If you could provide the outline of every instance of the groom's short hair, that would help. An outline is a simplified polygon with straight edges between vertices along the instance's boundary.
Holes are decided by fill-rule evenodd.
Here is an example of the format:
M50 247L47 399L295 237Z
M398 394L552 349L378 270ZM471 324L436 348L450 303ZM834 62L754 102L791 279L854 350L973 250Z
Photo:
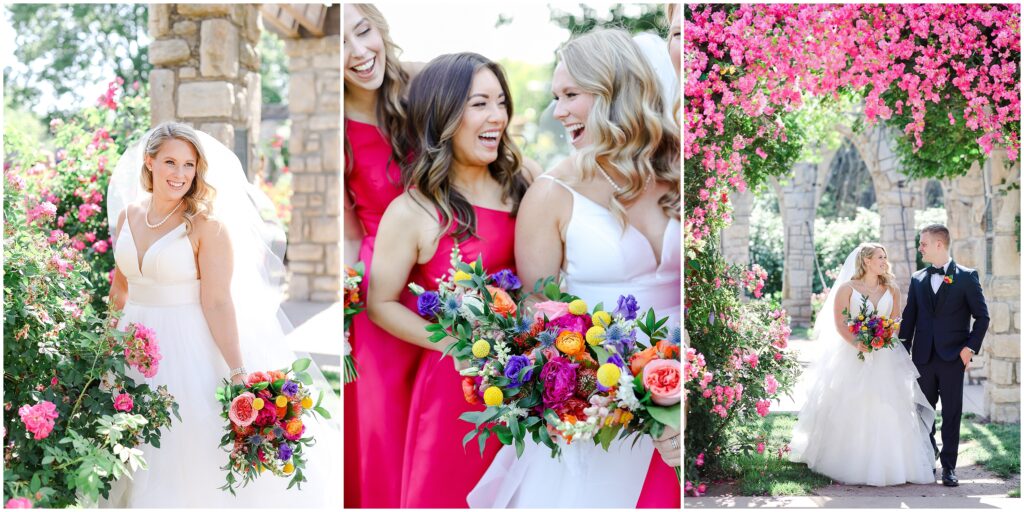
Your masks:
M925 227L920 231L923 233L928 233L933 236L938 238L946 248L949 248L950 242L950 235L947 227L941 224L933 224Z

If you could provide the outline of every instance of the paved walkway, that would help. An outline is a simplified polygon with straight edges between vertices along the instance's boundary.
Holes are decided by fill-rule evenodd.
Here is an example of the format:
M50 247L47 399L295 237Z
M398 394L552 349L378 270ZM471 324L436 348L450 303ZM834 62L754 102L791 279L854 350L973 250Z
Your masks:
M322 370L340 371L340 360L342 345L343 304L339 302L332 303L288 301L281 305L296 329L287 336L290 350L309 353Z

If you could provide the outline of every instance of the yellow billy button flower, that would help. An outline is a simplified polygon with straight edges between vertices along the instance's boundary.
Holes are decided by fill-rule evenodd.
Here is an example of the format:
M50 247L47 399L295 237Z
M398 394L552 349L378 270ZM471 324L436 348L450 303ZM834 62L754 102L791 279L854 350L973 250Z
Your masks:
M473 356L479 359L483 358L489 355L491 349L490 345L486 340L480 339L475 342L472 346L472 352Z
M265 405L264 400L261 398L255 398L252 403L252 408L257 411L263 409Z
M606 363L601 365L597 371L597 381L603 386L610 388L617 384L621 375L621 371L619 367L612 363Z
M294 470L294 465L289 462L285 464L283 468L283 472L286 474L291 474Z
M502 404L504 398L501 389L496 386L492 386L485 390L484 395L484 401L487 406L498 406Z
M863 321L864 320L864 316L863 315L859 315L858 318L859 321Z
M609 326L612 320L611 316L608 312L604 311L598 311L593 314L592 318L594 325L606 328Z
M307 396L308 397L304 397L301 401L301 406L305 409L311 409L313 406L313 401L311 397Z
M288 399L285 395L280 395L275 399L275 403L277 407L285 407L288 403Z
M605 329L598 325L594 325L587 331L586 336L586 340L588 344L592 346L596 345L602 341L604 337L605 333Z
M457 284L461 281L472 281L472 275L460 270L455 273L453 277L453 281Z
M570 313L574 315L582 315L587 313L588 309L587 304L583 300L577 299L570 302L568 308Z

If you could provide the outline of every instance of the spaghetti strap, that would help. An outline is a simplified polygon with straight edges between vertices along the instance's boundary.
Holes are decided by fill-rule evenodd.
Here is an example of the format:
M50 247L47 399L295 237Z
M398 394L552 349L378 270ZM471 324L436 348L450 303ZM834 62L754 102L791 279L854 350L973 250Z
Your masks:
M546 178L558 184L567 190L574 195L577 193L574 189L564 182L554 177L547 174L542 175L537 178Z

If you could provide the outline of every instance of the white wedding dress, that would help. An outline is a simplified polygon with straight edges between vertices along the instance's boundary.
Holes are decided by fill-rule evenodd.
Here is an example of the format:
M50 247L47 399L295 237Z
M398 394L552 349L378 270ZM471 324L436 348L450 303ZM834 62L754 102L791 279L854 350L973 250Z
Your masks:
M308 464L302 489L286 489L289 480L268 473L236 491L237 497L218 488L225 482L223 469L229 454L218 446L226 425L214 392L230 371L215 343L200 304L200 282L193 252L184 224L178 226L152 244L145 254L139 256L132 225L126 219L115 243L114 255L117 266L128 280L128 296L119 327L124 330L130 322L140 323L154 330L162 357L157 374L147 380L135 371L137 381L144 380L154 388L165 384L178 403L181 420L173 419L170 427L163 430L159 448L147 445L141 447L148 467L116 482L103 506L124 508L193 507L216 508L285 508L341 506L340 471L333 471L334 460L340 458L337 428L322 420L304 419L307 435L314 435L318 443L305 452ZM247 351L244 337L242 343L244 361L251 372L286 368L295 359L294 354L283 347L272 353L255 353ZM240 337L251 336L248 326L240 326Z
M471 508L634 508L640 495L654 450L651 440L646 435L634 446L632 437L613 441L607 452L590 440L568 444L561 442L562 455L560 459L550 457L550 449L527 440L523 456L517 459L514 447L504 446L467 499ZM653 247L640 231L628 225L625 232L608 209L578 193L562 181L543 174L540 178L551 179L571 192L573 199L571 219L566 229L565 266L562 270L567 292L581 298L591 307L601 302L608 311L615 309L619 295L633 294L642 312L653 306L658 317L669 317L668 326L679 326L681 286L681 230L678 220L670 219L662 238L662 253L656 256ZM645 344L650 342L638 331L638 336ZM658 455L656 463L663 463Z
M865 353L865 361L858 360L856 348L847 342L835 342L834 324L819 341L831 336L832 342L825 345L821 358L807 377L812 382L805 405L801 408L791 443L791 461L806 463L810 469L845 484L884 486L912 483L929 484L935 482L935 460L930 435L934 412L917 383L918 371L903 346ZM894 302L891 292L887 291L876 305L868 301L868 309L890 318ZM865 297L853 289L850 300L851 310L858 310ZM831 305L818 313L832 320Z

